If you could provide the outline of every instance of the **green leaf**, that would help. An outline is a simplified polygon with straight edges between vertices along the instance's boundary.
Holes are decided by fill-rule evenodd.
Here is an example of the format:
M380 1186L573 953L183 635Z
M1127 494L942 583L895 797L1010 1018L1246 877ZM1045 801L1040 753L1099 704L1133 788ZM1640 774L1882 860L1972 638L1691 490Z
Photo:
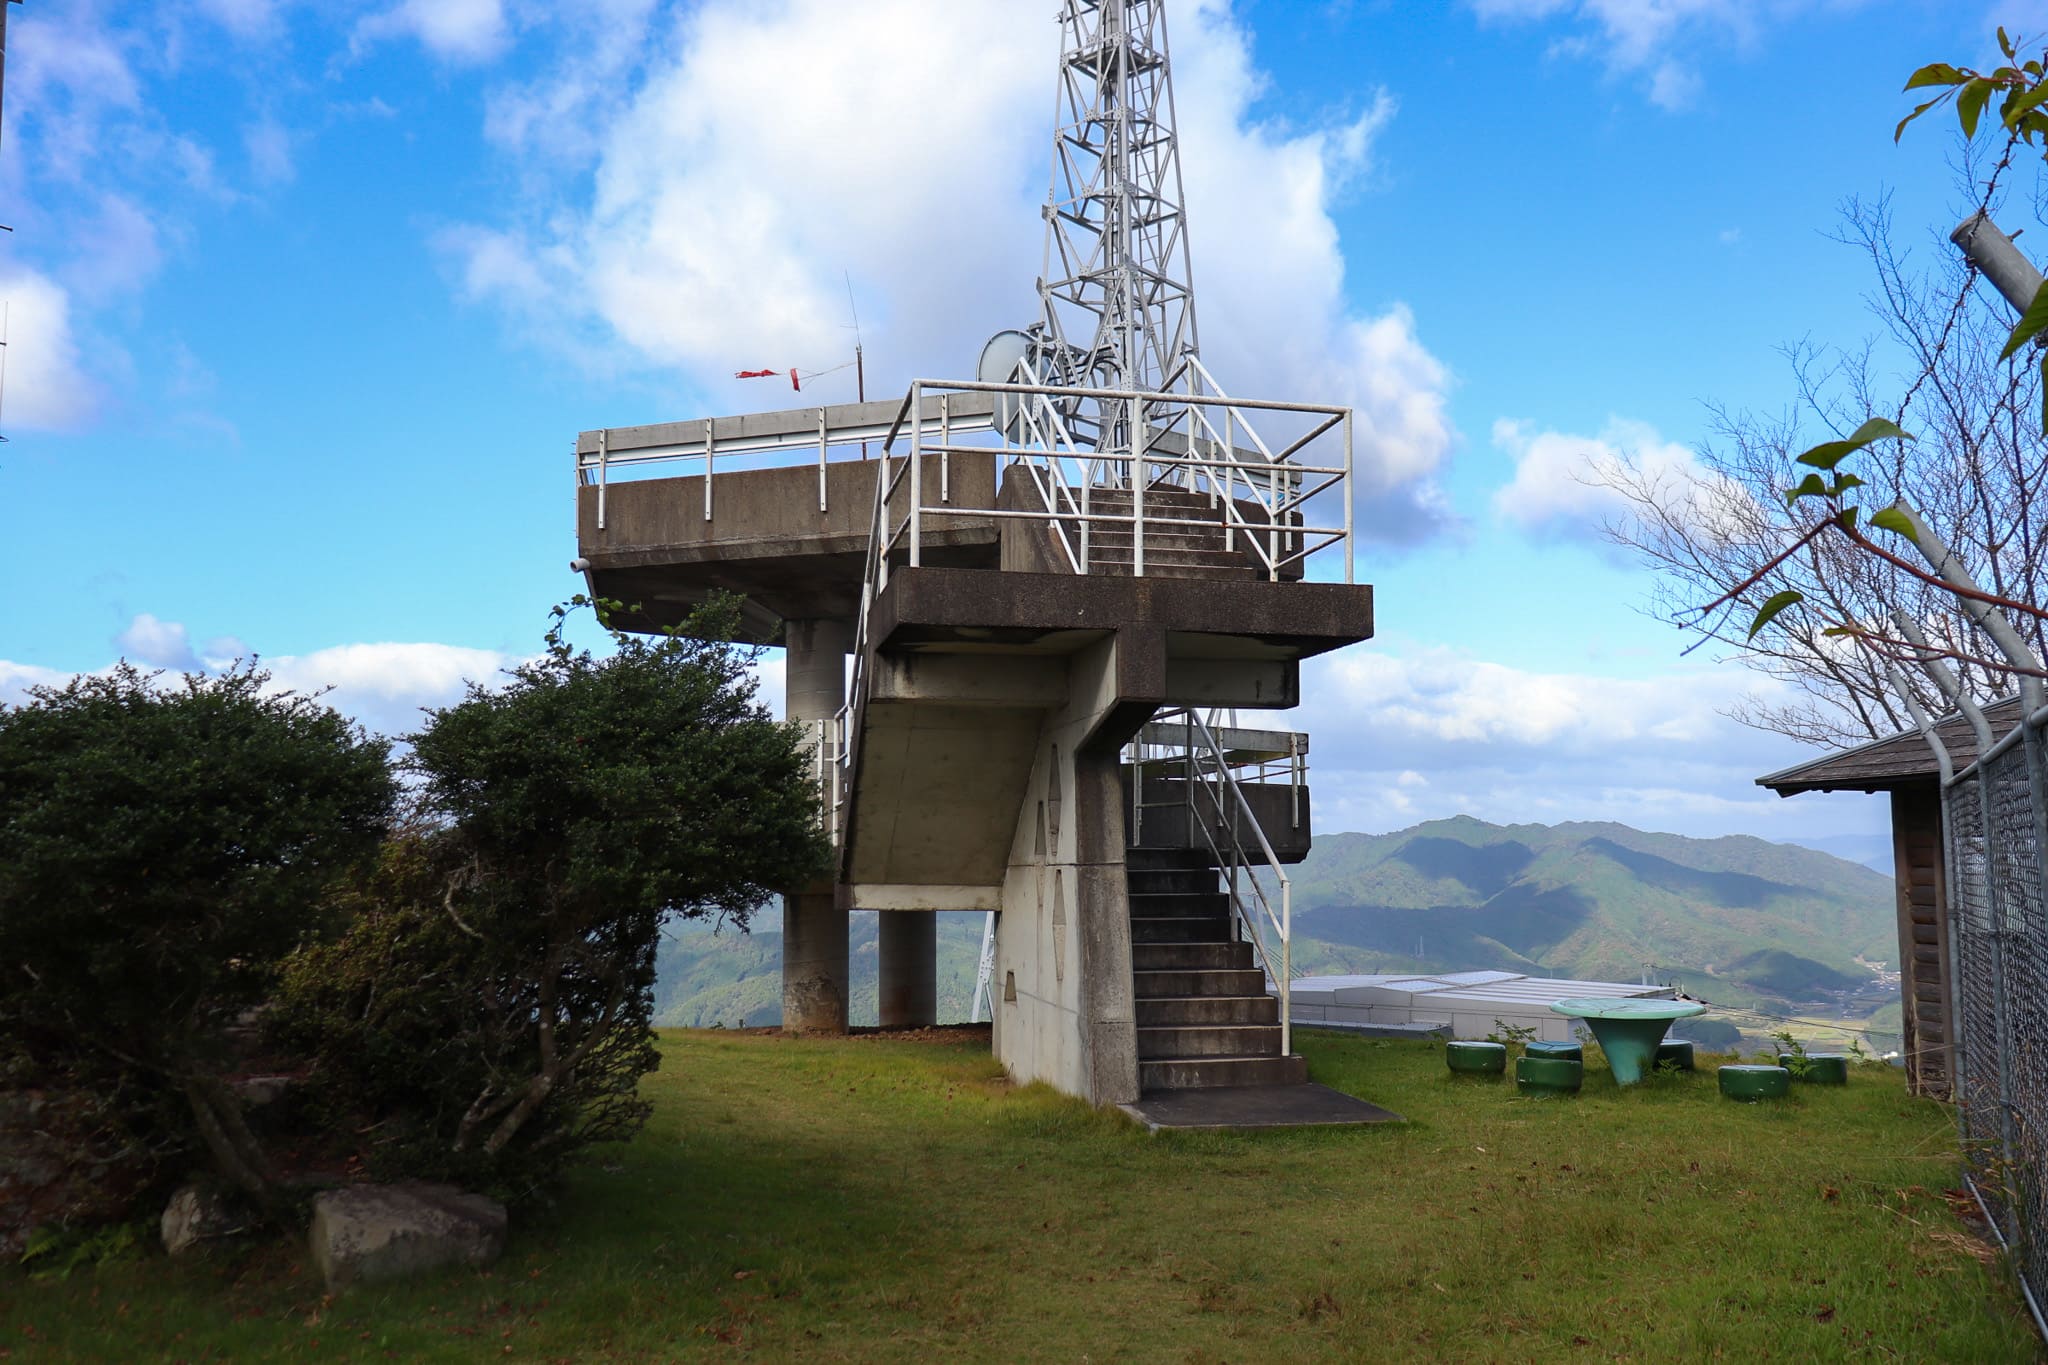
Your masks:
M1999 356L2000 360L2008 359L2024 345L2048 327L2048 280L2044 280L2034 298L2014 327Z
M2018 91L2004 103L2002 112L2003 122L2008 129L2014 128L2025 114L2048 99L2048 82Z
M1920 104L1901 120L1896 127L1894 137L1895 143L1899 142L1907 125L1940 102L1940 98Z
M1885 508L1872 515L1868 523L1871 527L1890 531L1911 538L1913 534L1913 528L1911 522L1902 510L1894 506Z
M1830 637L1838 638L1855 636L1860 633L1855 627L1845 626L1833 626L1823 630L1822 635Z
M1915 71L1902 89L1909 90L1938 85L1957 85L1967 79L1964 73L1954 66L1944 63L1932 63Z
M1880 418L1872 418L1863 423L1848 439L1823 443L1814 447L1797 457L1796 462L1831 472L1841 460L1878 440L1892 438L1908 440L1914 439L1891 421Z
M1787 608L1803 600L1803 594L1795 590L1786 590L1776 594L1767 600L1757 613L1749 629L1747 638L1752 639L1774 618Z
M1786 500L1788 508L1802 498L1810 496L1827 497L1827 489L1818 474L1808 474L1797 487L1786 491Z
M1993 89L1992 82L1980 77L1964 86L1957 97L1957 109L1960 122L1966 138L1974 137L1982 112Z
M2016 49L2002 24L1996 31L1997 41L2002 53L2009 59L2016 57Z
M1856 507L1849 507L1844 509L1837 519L1839 524L1845 529L1854 529L1860 514L1860 509Z
M1852 474L1843 474L1836 479L1829 489L1830 496L1837 496L1854 488L1865 486L1865 481L1859 477Z

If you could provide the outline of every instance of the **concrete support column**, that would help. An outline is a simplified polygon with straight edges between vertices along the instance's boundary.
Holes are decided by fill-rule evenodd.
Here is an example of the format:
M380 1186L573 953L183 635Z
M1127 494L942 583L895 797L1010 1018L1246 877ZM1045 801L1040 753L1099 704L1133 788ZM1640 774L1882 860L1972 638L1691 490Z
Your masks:
M882 1028L920 1028L936 1023L936 911L882 911L878 918L879 979L878 984L879 1021Z
M783 1026L786 1032L846 1032L849 966L848 913L838 906L831 883L793 889L784 896L783 941ZM853 627L839 620L788 621L786 628L786 717L803 725L815 745L819 720L831 721L843 704L845 659L852 646Z

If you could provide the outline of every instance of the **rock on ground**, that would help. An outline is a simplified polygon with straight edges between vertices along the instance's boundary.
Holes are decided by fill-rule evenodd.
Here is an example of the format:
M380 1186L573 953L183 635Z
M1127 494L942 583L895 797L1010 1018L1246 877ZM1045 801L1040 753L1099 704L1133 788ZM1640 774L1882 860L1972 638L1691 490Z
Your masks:
M316 1198L310 1235L311 1254L330 1291L356 1283L407 1277L457 1265L482 1266L494 1260L503 1250L507 1221L506 1209L496 1201L446 1185L407 1182L393 1185L357 1185L324 1193Z
M236 1208L230 1196L208 1185L193 1183L182 1187L172 1195L160 1219L160 1235L167 1251L173 1257L185 1256L206 1240L229 1236L246 1230L249 1225Z

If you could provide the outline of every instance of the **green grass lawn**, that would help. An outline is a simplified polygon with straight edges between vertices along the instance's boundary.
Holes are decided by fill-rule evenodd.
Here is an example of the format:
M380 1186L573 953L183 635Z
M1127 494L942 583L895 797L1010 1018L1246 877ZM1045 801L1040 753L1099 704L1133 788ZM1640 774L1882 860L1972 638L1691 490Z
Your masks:
M1905 1096L1898 1072L1858 1071L1846 1090L1799 1089L1788 1102L1752 1107L1719 1100L1711 1073L1659 1078L1624 1092L1599 1072L1576 1100L1521 1101L1510 1084L1449 1079L1438 1046L1299 1035L1315 1078L1389 1106L1410 1121L1364 1129L1157 1137L1041 1088L1011 1088L980 1044L883 1041L792 1042L764 1034L664 1033L654 1119L640 1139L579 1173L555 1213L525 1217L495 1270L324 1300L291 1246L245 1251L188 1267L152 1255L49 1281L0 1271L0 1356L10 1360L659 1360L696 1355L837 1360L1795 1360L1869 1358L1986 1362L2033 1360L2037 1347L2011 1289L1943 1199L1956 1173L1952 1124L1941 1106Z

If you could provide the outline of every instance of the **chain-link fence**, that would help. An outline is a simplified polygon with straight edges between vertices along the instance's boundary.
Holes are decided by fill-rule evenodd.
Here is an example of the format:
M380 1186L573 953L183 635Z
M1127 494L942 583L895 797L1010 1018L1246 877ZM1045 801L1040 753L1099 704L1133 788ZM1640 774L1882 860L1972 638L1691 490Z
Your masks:
M1967 1180L2011 1255L2038 1322L2048 1285L2048 1052L2048 798L2048 709L2036 712L1950 780L1943 797L1948 846L1948 892L1957 1103Z

